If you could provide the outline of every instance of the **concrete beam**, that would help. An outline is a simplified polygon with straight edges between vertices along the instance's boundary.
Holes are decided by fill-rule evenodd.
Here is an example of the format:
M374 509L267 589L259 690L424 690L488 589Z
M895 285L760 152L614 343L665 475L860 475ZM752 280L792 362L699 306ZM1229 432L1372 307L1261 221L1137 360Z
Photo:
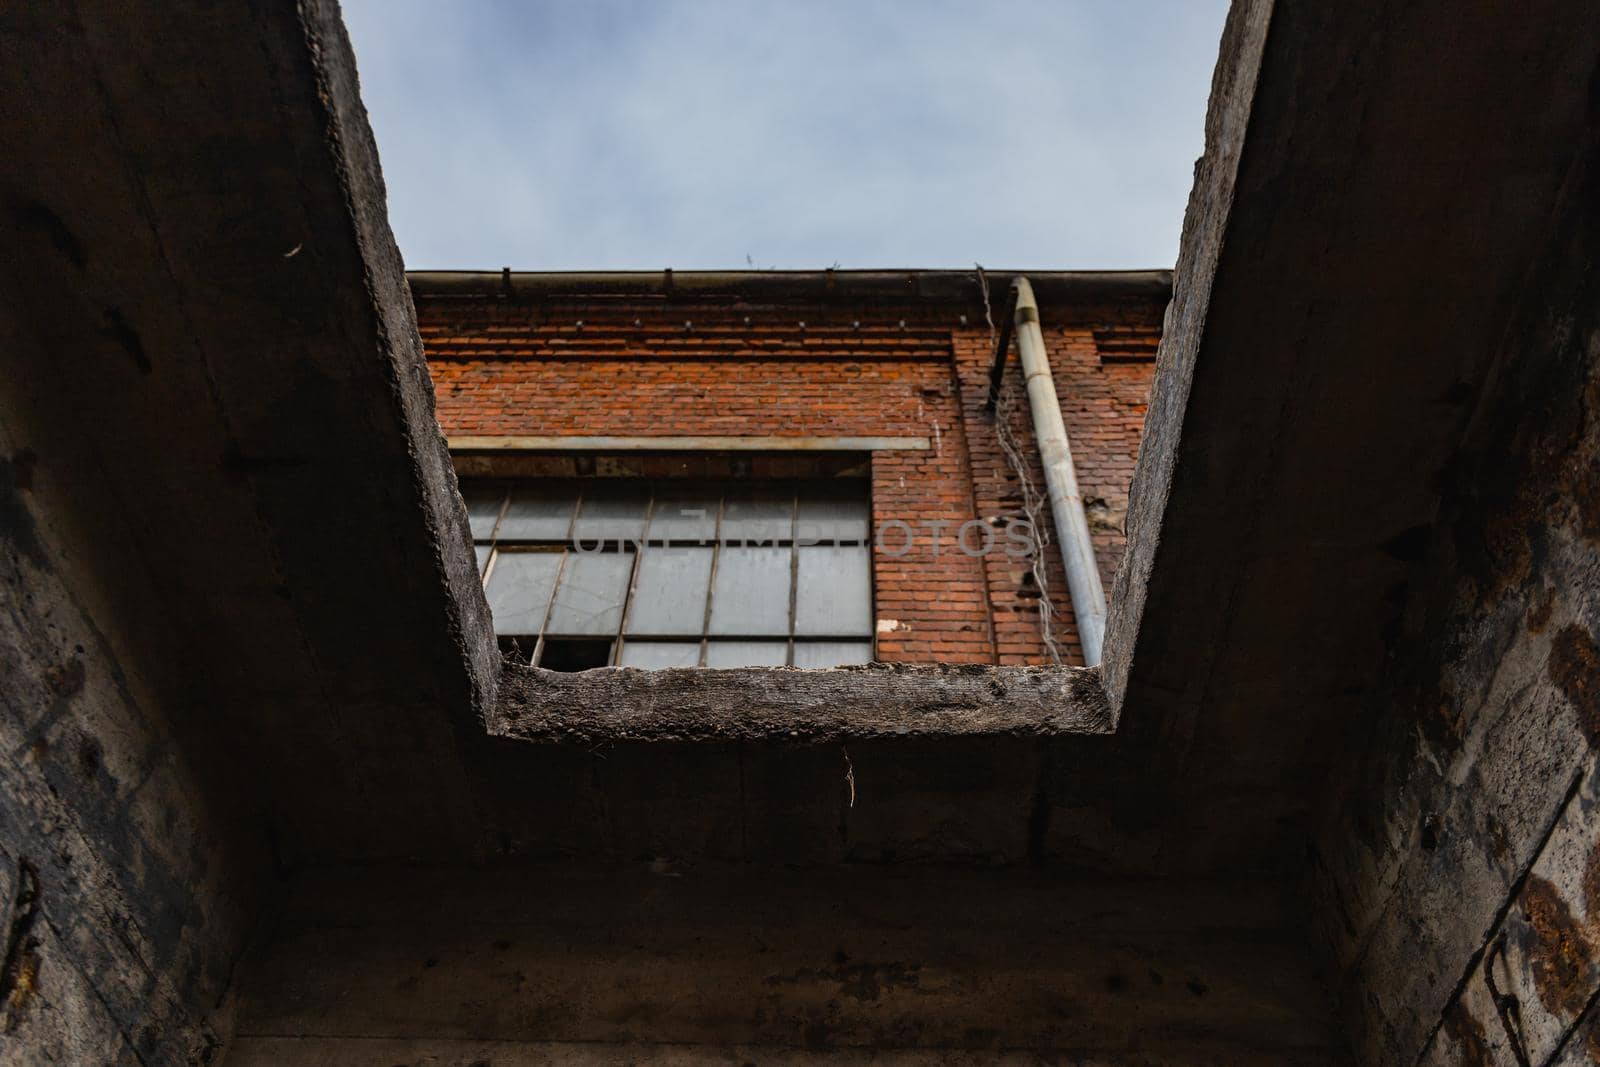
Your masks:
M1077 1063L1126 1064L1330 1065L1342 1062L1333 1024L1298 942L1295 912L1269 887L1256 884L1102 880L1044 872L867 865L785 868L659 860L653 863L496 865L483 868L375 868L316 872L289 887L287 908L241 985L239 1034L227 1062L255 1067L337 1063L368 1067L418 1062L595 1065L628 1062L888 1065Z
M502 675L499 700L488 725L492 734L510 739L541 742L794 740L813 743L881 738L1001 735L1042 736L1108 733L1110 720L1096 670L1043 667L873 666L827 670L757 669L681 669L646 671L615 667L567 674L508 663Z
M1494 396L1496 363L1517 301L1555 218L1572 165L1589 135L1600 25L1585 5L1551 0L1515 9L1431 2L1394 8L1246 0L1231 11L1208 116L1207 151L1198 168L1130 509L1128 554L1112 599L1104 669L1122 740L1149 754L1153 779L1174 783L1174 852L1289 849L1333 757L1379 675L1417 562L1430 548L1441 496L1470 422Z
M195 712L182 727L210 734L239 782L260 782L265 817L288 852L406 854L427 827L436 846L454 854L478 832L463 752L483 740L478 710L492 698L499 671L495 647L399 257L386 221L382 178L336 3L225 4L87 2L10 6L0 16L0 93L17 104L0 114L0 221L8 250L0 280L1 395L8 446L30 457L36 483L59 490L60 513L95 531L76 562L100 567L99 589L114 589L130 555L160 597L143 610L177 632Z

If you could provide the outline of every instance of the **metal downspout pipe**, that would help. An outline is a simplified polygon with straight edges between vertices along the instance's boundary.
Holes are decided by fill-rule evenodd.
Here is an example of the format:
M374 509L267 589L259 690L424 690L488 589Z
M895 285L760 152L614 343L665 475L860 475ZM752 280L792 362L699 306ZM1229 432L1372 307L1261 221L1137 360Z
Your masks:
M1042 334L1038 307L1028 278L1019 276L1012 283L1016 293L1014 329L1025 380L1036 441L1040 452L1052 514L1086 666L1097 666L1101 661L1105 624L1105 597L1088 528L1088 523Z

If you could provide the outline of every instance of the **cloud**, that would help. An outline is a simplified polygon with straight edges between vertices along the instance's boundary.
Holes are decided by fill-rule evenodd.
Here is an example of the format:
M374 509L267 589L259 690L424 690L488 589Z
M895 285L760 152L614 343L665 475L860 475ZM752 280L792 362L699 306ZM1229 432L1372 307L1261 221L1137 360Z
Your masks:
M1170 266L1174 261L1225 5L1223 0L1112 3L956 3L945 0L825 0L500 3L472 0L445 5L419 0L347 0L345 8L388 185L391 219L409 266L423 268L607 269L744 267L747 255L764 267L965 267L1104 268Z

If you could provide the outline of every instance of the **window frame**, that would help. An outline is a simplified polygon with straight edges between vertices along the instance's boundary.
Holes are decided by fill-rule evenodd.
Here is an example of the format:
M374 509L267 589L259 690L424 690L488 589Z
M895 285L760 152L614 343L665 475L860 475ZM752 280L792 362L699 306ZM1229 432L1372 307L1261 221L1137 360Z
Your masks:
M496 634L502 642L533 639L524 661L537 666L542 662L548 641L609 641L608 666L621 666L629 642L697 645L694 667L708 667L712 646L771 642L784 644L783 666L795 665L797 645L865 644L869 661L877 661L876 606L876 564L872 531L871 479L854 477L714 478L660 478L579 476L477 477L463 480L462 493L470 500L490 490L499 494L499 506L487 535L473 534L474 550L487 547L487 556L480 565L480 581L486 593L503 553L544 552L560 554L537 634ZM768 547L789 549L786 631L719 633L713 631L718 575L725 548ZM697 633L630 633L642 561L651 549L706 548L711 554L703 616ZM866 632L798 632L800 553L810 547L862 549L866 564ZM624 553L631 556L618 624L610 635L550 630L550 623L568 566L575 553L584 556ZM601 487L639 490L645 501L637 539L607 536L597 551L577 547L593 540L575 536L589 491ZM500 531L516 491L537 491L541 485L553 489L552 497L571 495L573 504L563 537L500 537ZM716 515L709 535L691 538L651 537L651 523L663 498L695 495L716 498ZM807 489L823 500L832 497L861 503L864 525L860 536L801 537L801 510ZM730 504L765 496L788 496L788 531L783 536L723 536Z

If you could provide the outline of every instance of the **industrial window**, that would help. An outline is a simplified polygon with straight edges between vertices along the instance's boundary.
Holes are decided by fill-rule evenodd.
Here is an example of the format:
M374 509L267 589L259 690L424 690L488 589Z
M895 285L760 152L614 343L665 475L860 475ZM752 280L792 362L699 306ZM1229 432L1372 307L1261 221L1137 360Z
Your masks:
M594 478L468 484L464 485L481 574L503 650L525 662L561 671L611 665L645 668L779 666L815 668L868 662L873 650L869 507L864 483L843 480L769 483L641 481Z

